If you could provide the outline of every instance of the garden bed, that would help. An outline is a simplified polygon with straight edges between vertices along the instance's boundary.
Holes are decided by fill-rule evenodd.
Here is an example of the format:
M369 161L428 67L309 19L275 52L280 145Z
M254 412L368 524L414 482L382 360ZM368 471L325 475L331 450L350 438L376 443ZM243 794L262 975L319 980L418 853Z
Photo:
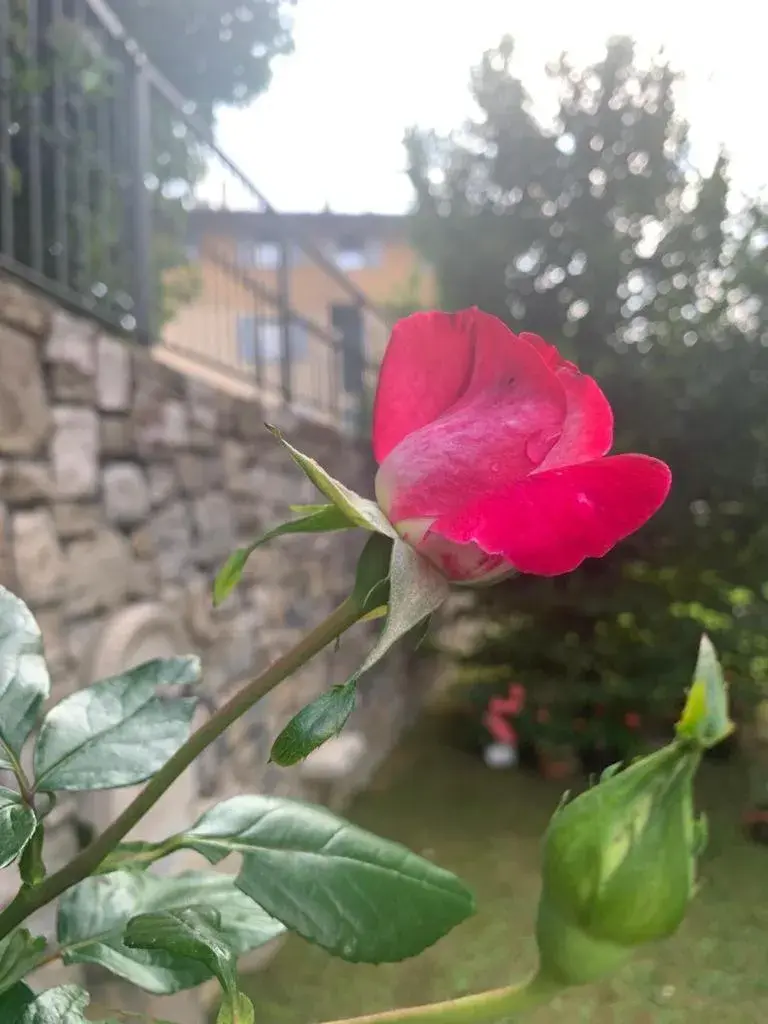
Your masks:
M445 743L433 722L419 728L380 772L374 789L358 799L349 815L355 822L402 842L462 876L472 886L478 898L479 914L419 957L401 964L373 967L344 964L293 938L264 971L245 980L256 1006L256 1019L275 1024L306 1024L466 993L524 976L536 963L532 929L538 893L539 841L564 787L524 771L491 771L478 759ZM745 800L746 782L742 766L737 760L703 766L699 801L710 817L710 845L702 863L702 889L679 933L665 944L648 948L610 982L577 991L526 1018L533 1023L601 1024L749 1024L768 1020L768 972L765 965L768 930L768 851L742 837L739 814Z

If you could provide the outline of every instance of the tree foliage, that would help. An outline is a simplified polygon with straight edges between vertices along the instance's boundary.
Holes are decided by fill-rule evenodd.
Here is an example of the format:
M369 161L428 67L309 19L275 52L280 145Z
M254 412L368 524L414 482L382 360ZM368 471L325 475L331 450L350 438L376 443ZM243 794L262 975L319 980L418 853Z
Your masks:
M688 128L675 105L676 72L661 60L640 64L629 39L612 39L598 64L579 68L564 54L546 68L560 99L551 122L539 118L513 68L514 45L508 38L483 57L471 80L480 115L448 138L416 131L406 140L417 199L414 221L416 244L436 267L444 306L454 309L474 304L503 318L513 329L538 332L599 379L616 412L617 450L645 451L669 462L675 475L671 498L653 522L609 557L558 580L521 578L489 595L491 628L469 660L468 678L571 680L572 686L659 697L678 690L702 626L716 634L725 662L740 679L762 682L768 673L763 587L768 578L765 518L768 454L765 402L768 373L768 273L764 250L768 241L766 210L733 190L725 152L706 174L693 165Z
M134 267L150 263L154 331L193 297L200 282L184 257L187 213L206 168L208 154L202 141L184 121L184 114L158 89L150 88L149 117L140 121L132 106L131 59L120 42L116 44L98 12L72 0L38 5L35 18L25 0L11 0L7 46L10 70L10 111L14 128L11 140L13 257L72 290L91 307L126 326L132 325ZM268 86L272 58L291 49L290 29L285 16L286 4L273 0L252 0L236 4L220 0L119 0L111 6L125 28L206 123L211 121L217 103L246 102ZM136 183L146 184L152 224L151 253L135 253ZM133 161L145 142L150 165L138 170Z
M274 56L291 52L292 38L285 14L286 0L113 0L110 5L126 29L152 61L185 97L197 103L202 113L211 112L216 103L245 103L267 88L271 76L270 65Z

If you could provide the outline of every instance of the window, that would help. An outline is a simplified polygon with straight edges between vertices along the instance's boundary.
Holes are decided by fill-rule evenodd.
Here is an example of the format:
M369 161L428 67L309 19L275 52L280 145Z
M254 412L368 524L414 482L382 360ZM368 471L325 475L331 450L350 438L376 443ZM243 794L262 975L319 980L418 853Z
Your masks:
M345 271L353 271L363 269L371 264L369 248L364 239L350 235L339 237L336 247L335 260L338 267Z
M240 240L237 244L237 251L236 258L238 266L266 269L276 269L281 263L281 247L277 242L245 240Z
M240 314L237 321L237 344L239 360L246 365L255 366L257 362L271 363L280 362L282 349L282 334L280 322L275 318L258 317L248 314ZM302 321L296 320L290 324L290 353L292 362L306 357L308 350L308 334L306 326Z
M361 309L359 305L347 304L332 304L331 309L331 324L342 336L343 377L345 390L358 395L362 390L364 365L364 329Z

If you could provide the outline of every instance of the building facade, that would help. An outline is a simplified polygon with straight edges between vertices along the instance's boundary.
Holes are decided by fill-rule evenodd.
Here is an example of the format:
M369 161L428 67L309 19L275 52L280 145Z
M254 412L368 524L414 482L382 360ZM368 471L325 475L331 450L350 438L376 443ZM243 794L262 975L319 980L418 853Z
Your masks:
M210 361L212 370L228 368L246 386L253 386L267 398L289 384L292 400L311 415L336 408L345 398L332 393L334 389L354 395L371 386L387 340L387 324L399 309L430 305L434 300L434 277L410 244L408 218L395 215L318 213L291 214L204 208L190 212L186 257L195 277L190 300L181 304L163 330L164 344L178 357L192 356Z

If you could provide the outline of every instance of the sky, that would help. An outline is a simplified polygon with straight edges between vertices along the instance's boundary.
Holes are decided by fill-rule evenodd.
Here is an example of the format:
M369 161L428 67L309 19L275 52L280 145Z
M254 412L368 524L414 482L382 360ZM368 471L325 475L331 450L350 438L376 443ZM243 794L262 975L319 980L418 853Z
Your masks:
M702 166L709 164L722 141L732 154L737 185L750 192L767 184L765 133L761 131L764 86L757 76L765 61L764 38L755 16L756 0L731 0L708 18L700 1L686 0L470 0L298 0L293 12L295 52L274 62L271 88L245 109L222 109L217 120L218 143L279 211L315 211L327 206L338 212L405 212L412 198L404 167L403 134L412 124L445 132L459 127L473 111L468 85L470 68L507 32L515 36L517 68L532 95L546 101L543 65L565 49L584 61L597 58L610 34L631 34L643 49L654 51L662 45L672 62L686 72L686 83L680 92L680 105L692 126L692 139ZM232 177L213 165L202 198L236 208L252 206L247 194Z

